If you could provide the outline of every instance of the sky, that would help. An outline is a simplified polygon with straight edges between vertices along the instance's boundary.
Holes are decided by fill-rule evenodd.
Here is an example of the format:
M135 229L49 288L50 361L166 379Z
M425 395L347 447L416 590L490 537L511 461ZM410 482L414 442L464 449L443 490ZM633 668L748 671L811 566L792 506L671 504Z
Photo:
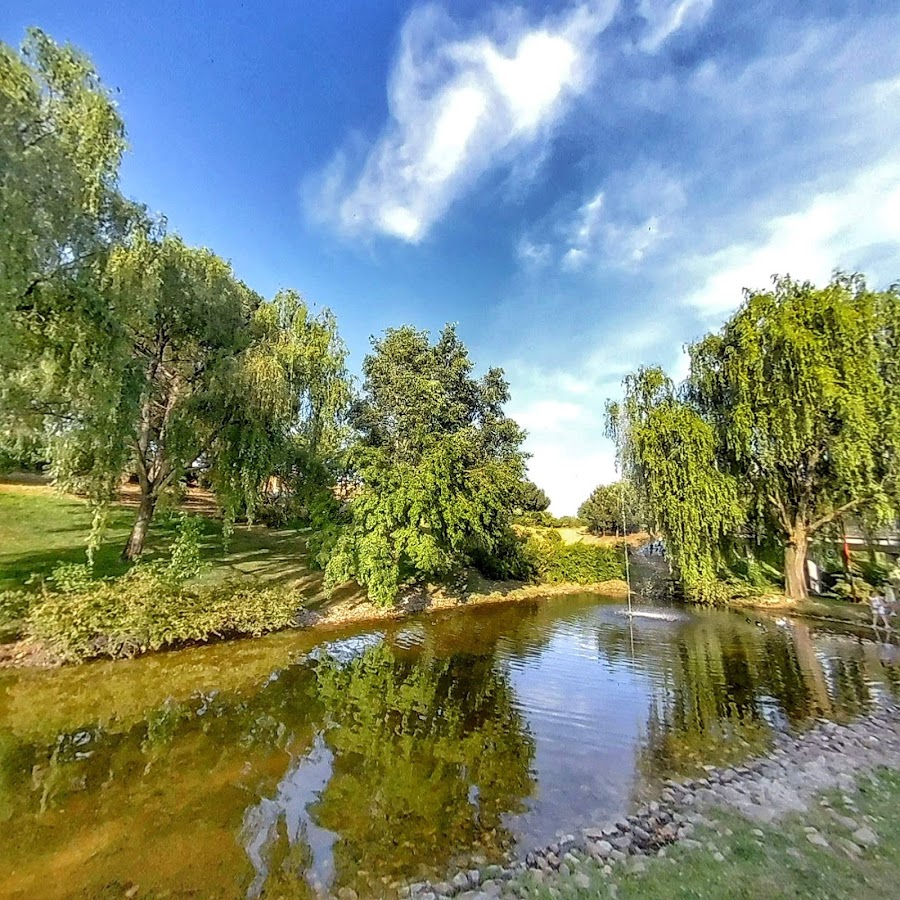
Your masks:
M824 283L835 268L864 272L876 288L900 280L900 7L894 0L584 0L569 3L367 0L244 2L6 0L0 10L0 40L17 45L30 24L87 51L116 97L130 137L121 179L124 192L166 215L170 229L230 260L238 276L267 297L284 286L298 289L312 306L333 309L357 372L373 335L406 322L433 332L455 321L479 369L501 365L511 385L510 413L528 430L529 474L548 492L556 514L572 514L595 486L616 478L614 449L602 433L605 401L620 395L622 377L642 364L662 365L677 379L687 374L685 346L721 324L741 302L743 288L764 289L776 273Z

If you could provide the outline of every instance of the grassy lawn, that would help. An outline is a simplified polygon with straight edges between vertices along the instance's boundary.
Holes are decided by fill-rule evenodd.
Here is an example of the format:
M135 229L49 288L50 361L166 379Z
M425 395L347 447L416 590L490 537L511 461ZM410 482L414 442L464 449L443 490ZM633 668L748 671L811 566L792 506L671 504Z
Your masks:
M703 843L703 849L669 848L668 858L647 860L642 871L634 871L635 861L614 864L612 875L605 876L597 862L583 862L566 878L557 875L543 885L530 884L524 895L545 900L555 897L661 900L673 898L779 898L798 897L821 898L888 898L900 896L900 773L884 769L871 778L862 780L849 805L840 793L828 793L810 811L772 826L757 826L736 815L717 813L709 816L714 826L698 829L693 837ZM858 851L846 846L854 823L867 826L878 836L878 844ZM813 846L804 828L815 828L830 846Z
M65 562L78 563L85 561L85 548L91 525L91 512L86 502L59 494L46 485L0 484L0 590L22 588L31 576L46 577L57 564ZM202 555L207 567L198 580L207 583L242 576L252 576L273 584L310 586L319 579L307 569L304 535L292 529L270 529L263 526L236 526L226 552L223 545L221 521L204 514ZM122 574L128 566L119 559L135 516L135 509L123 504L111 506L102 545L94 558L97 577ZM166 554L175 529L175 516L164 511L157 514L148 536L147 558Z

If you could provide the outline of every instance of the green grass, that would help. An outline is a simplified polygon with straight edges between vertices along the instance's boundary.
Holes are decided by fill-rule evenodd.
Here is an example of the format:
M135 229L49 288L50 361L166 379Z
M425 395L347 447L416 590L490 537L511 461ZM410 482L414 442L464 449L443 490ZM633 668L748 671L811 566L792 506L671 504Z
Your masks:
M900 773L885 769L862 781L850 807L837 792L826 795L807 812L771 826L758 826L738 816L719 812L709 816L714 826L698 829L693 837L703 843L703 849L669 848L668 858L647 860L645 872L629 871L635 862L614 863L612 875L604 876L599 865L591 861L582 862L578 870L590 880L589 888L577 884L574 871L567 879L557 875L540 887L524 876L525 896L547 900L553 897L670 900L674 898L777 898L800 897L819 898L897 898L900 879ZM835 813L869 826L879 836L879 843L855 857L840 844L852 835L849 827L838 820ZM815 827L828 842L831 848L815 847L806 837L805 826ZM715 861L709 841L725 856L724 861Z
M91 510L83 501L56 493L44 486L0 485L0 590L23 588L31 576L46 577L59 563L82 563L91 526ZM304 535L293 529L269 529L263 526L236 526L225 551L222 538L222 522L204 515L202 555L206 567L200 581L210 584L240 575L261 578L272 584L290 584L309 578ZM119 504L111 506L102 544L95 557L95 576L102 577L124 574L128 566L119 558L135 516L135 509ZM166 556L175 530L175 517L163 511L157 514L148 536L146 557L150 559Z

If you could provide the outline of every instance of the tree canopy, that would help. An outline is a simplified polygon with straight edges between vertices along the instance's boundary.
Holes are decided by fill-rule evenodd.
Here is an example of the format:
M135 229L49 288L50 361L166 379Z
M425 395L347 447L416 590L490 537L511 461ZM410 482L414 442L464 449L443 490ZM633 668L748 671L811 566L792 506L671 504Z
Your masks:
M728 535L779 535L785 551L784 577L787 594L797 600L807 595L806 560L811 537L846 513L884 519L898 508L900 497L900 361L900 297L896 288L881 292L870 291L861 275L837 275L824 288L786 278L775 279L772 290L747 293L743 304L722 329L690 347L690 376L681 391L659 369L643 369L625 380L625 403L609 407L611 431L618 438L625 472L643 494L663 533L682 583L689 586L715 579L719 549Z
M532 481L528 479L523 479L520 486L520 494L517 506L523 513L532 512L544 512L550 505L550 499L548 495Z
M65 285L77 283L84 270L91 268L115 237L128 229L140 210L123 199L118 190L118 169L125 146L125 128L109 92L103 87L90 61L74 47L58 45L38 29L30 29L19 53L0 42L0 234L0 312L5 324L0 352L0 366L11 349L14 328L25 318L37 315L35 304L40 294L45 304L55 301L63 307L74 300Z
M729 474L718 469L714 430L697 412L679 398L674 384L659 368L644 368L625 378L622 404L607 404L608 432L616 439L623 471L642 496L657 528L664 536L671 561L679 579L689 592L702 591L717 578L719 550L723 538L735 528L741 517L737 483Z
M444 576L477 552L491 552L508 538L509 517L519 498L524 465L520 447L525 434L502 410L510 394L501 369L489 369L480 379L473 376L474 365L453 326L446 326L434 344L427 333L404 325L375 340L363 366L363 394L349 416L359 435L351 455L360 487L350 502L351 520L341 534L326 569L326 582L332 586L356 577L377 603L390 604L405 579Z
M845 513L871 512L877 517L896 509L900 488L900 390L898 353L900 334L900 293L895 289L880 293L869 290L861 275L837 275L824 289L785 277L776 280L771 291L749 292L741 308L721 331L691 346L690 400L715 430L718 462L738 479L759 527L773 526L785 543L785 578L788 595L797 599L806 596L806 559L810 537Z
M584 521L589 531L595 534L620 534L624 529L627 533L643 525L636 492L628 481L618 481L610 484L597 486L579 508L577 517Z

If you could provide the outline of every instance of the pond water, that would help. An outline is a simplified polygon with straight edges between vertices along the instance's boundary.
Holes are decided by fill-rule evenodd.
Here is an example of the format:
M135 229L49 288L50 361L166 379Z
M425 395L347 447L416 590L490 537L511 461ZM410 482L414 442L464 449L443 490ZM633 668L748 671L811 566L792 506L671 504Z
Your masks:
M620 602L590 594L456 612L379 627L322 634L295 633L63 670L0 674L0 897L110 896L311 897L351 886L361 897L390 895L401 882L439 876L457 866L500 860L583 826L623 814L664 779L761 751L779 728L798 728L818 717L844 719L863 713L884 693L900 693L900 663L890 645L743 614L637 607L642 614L629 621Z

